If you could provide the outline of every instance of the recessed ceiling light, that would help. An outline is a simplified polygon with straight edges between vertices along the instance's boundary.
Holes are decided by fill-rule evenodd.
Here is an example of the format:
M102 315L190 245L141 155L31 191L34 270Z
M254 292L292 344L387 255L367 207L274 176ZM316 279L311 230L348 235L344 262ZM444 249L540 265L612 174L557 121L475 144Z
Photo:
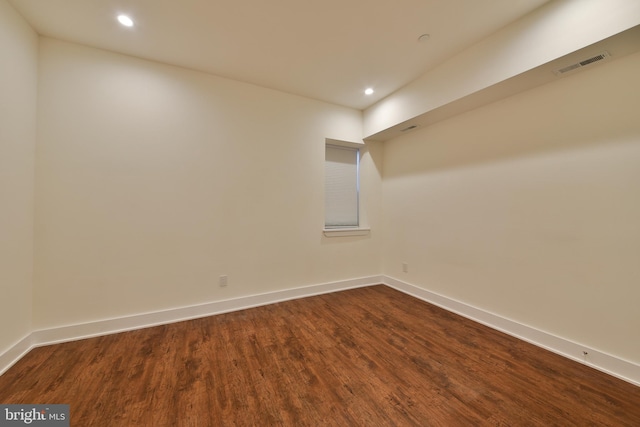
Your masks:
M120 23L124 26L128 27L132 27L134 23L133 22L131 18L126 15L122 15L122 14L117 17L117 18Z
M363 92L367 95L370 95L374 93L374 90L372 88L368 88Z

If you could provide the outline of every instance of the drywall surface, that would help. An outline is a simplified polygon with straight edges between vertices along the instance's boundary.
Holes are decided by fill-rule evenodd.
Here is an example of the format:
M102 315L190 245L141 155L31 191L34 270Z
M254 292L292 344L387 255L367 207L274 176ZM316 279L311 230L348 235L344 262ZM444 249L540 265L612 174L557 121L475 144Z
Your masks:
M512 77L516 76L640 24L640 3L636 0L557 0L545 4L524 17L456 55L396 92L365 110L364 115L364 136L368 137L391 127L480 91Z
M379 239L376 232L380 199L380 147L373 144L363 149L363 210L373 231L369 236L327 239L322 234L324 222L324 138L361 141L361 112L218 77L42 37L40 48L40 94L38 128L35 301L34 329L61 326L142 313L378 274L380 267ZM219 287L219 276L227 276L227 287Z
M640 310L640 262L640 90L640 53L586 70L408 134L385 143L383 168L384 274L512 320L635 363L640 364ZM402 264L408 264L408 272L403 272Z
M31 321L33 254L33 235L34 161L36 137L37 65L38 39L36 34L31 28L5 0L0 1L0 231L0 354L30 333Z

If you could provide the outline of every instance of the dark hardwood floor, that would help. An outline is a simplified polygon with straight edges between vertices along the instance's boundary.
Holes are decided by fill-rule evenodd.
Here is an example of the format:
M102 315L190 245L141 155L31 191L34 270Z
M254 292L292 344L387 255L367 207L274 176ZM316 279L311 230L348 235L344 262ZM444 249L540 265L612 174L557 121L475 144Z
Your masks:
M307 425L364 426L406 425L427 426L640 426L640 388L463 318L381 285L297 300L190 321L34 349L0 378L0 403L70 403L71 426L303 426Z

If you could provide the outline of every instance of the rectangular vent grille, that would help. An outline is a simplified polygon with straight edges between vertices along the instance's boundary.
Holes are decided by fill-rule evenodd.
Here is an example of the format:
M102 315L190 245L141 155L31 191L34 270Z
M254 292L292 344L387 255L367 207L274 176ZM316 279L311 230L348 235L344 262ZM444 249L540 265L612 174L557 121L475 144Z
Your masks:
M567 66L554 70L555 75L561 75L566 73L603 60L611 55L606 51L599 54L589 58Z

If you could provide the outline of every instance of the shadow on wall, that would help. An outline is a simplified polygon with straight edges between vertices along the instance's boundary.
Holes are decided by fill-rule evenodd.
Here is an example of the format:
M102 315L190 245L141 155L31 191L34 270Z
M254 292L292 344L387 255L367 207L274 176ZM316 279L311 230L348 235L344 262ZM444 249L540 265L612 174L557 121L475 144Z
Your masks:
M452 118L412 132L385 143L384 178L458 168L542 154L546 152L573 150L591 145L633 141L637 143L637 138L640 128L637 113L640 109L640 88L637 84L637 76L640 72L640 54L635 54L559 80L468 112Z

